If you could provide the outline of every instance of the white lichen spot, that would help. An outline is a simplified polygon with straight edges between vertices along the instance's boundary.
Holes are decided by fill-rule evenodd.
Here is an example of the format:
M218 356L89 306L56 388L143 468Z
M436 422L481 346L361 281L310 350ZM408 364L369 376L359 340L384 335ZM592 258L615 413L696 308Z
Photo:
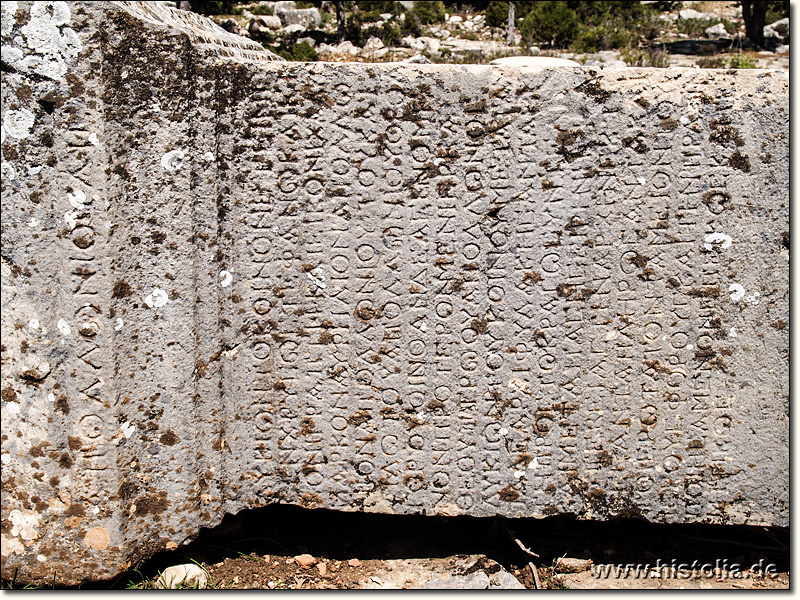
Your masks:
M753 294L745 296L744 300L749 304L758 305L759 303L759 299L760 293L756 291Z
M41 166L28 166L27 169L27 173L29 176L33 176L38 175L41 171L43 167Z
M538 462L538 457L534 457L532 461L529 464L527 468L530 470L534 470L539 467Z
M38 554L36 558L37 558L37 561L43 563L47 561L47 557L41 554Z
M521 479L526 474L525 471L521 470L517 470L513 471L514 478Z
M71 229L75 228L77 224L78 212L76 211L68 211L64 216L65 221Z
M67 61L76 57L83 47L75 31L65 25L69 22L71 15L67 2L34 2L31 7L29 20L20 30L21 35L15 37L13 41L18 47L13 49L17 51L9 54L6 47L2 48L4 61L18 71L25 73L32 73L52 79L62 79L68 70ZM19 48L28 48L23 53Z
M92 145L97 146L100 144L99 139L96 133L92 132L88 137L87 139Z
M58 320L57 327L58 331L63 335L66 336L71 333L71 329L69 325L66 320L62 318Z
M745 295L745 289L741 284L735 283L729 286L730 297L733 302L738 302L742 300Z
M704 241L704 248L709 251L713 249L715 244L718 244L721 249L728 249L732 244L732 238L724 233L714 233L707 235Z
M94 506L92 509L92 513L96 515L97 514L99 514L100 510L99 506Z
M9 181L13 181L16 177L16 171L14 167L11 163L3 161L0 165L0 174L4 180Z
M498 430L499 435L504 436L508 434L510 432L504 427L503 427Z
M34 113L24 108L17 110L8 110L3 119L3 126L5 133L13 137L21 140L29 137L35 121Z
M124 322L122 318L117 318L114 327L115 331L118 331L122 329L124 325Z
M168 298L167 294L163 289L155 288L152 293L147 295L144 301L151 308L159 308L163 306L168 303Z
M3 453L0 457L0 463L8 465L11 461L11 457L10 454L6 453Z
M642 177L638 177L640 178L637 178L637 182L641 185L645 185L646 184L646 180Z
M24 540L32 540L36 538L38 534L35 528L39 525L39 515L35 511L26 509L22 510L15 509L10 512L9 517L12 524L11 535L15 537L19 537Z
M121 426L121 430L126 439L131 437L136 430L136 428L133 424L125 423Z
M7 410L9 414L15 415L19 414L20 410L19 405L17 402L10 402L5 405L5 409Z
M694 346L691 344L687 344L686 346L687 350L691 350L690 351L694 349Z
M679 120L680 123L684 125L688 125L690 121L688 117L684 116L681 116Z
M38 320L39 319L32 318L28 323L29 327L33 329L38 329L40 324Z
M307 272L306 275L310 282L312 282L317 288L321 289L325 289L327 286L319 277L319 279L315 277L309 272Z
M68 191L67 196L68 200L71 206L77 210L85 208L84 204L86 200L86 194L82 191L77 188L74 192L74 194Z
M209 151L209 152L204 153L201 157L202 161L206 163L209 163L215 159L213 158L215 158L213 153Z
M52 392L48 394L48 400L49 402L54 403L56 399L54 393L53 394Z
M32 228L36 227L39 225L39 221L37 219L33 218L28 222L28 224L27 225Z
M180 149L168 151L161 159L161 166L165 169L170 172L176 171L182 167L185 156L185 153Z
M730 331L729 333L730 337L734 337L734 338L738 336L738 334L735 328L736 327L731 327Z
M220 283L221 287L225 288L231 284L233 278L231 272L224 270L219 273Z
M0 5L1 6L0 21L0 33L4 36L9 35L13 29L15 21L15 13L17 12L18 6L17 1L3 1Z

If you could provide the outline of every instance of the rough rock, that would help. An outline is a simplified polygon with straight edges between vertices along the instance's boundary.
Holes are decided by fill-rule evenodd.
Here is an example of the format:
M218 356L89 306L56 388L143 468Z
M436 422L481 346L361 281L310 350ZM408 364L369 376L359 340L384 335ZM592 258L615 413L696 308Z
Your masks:
M499 564L483 555L461 555L443 558L384 560L381 567L373 570L360 586L364 589L526 589L519 581Z
M579 573L590 569L593 563L592 559L584 559L569 557L561 557L556 560L555 568L555 572L560 573Z
M284 33L288 34L292 34L301 32L306 31L307 28L302 24L296 23L288 25L283 29Z
M489 589L527 589L519 580L510 573L504 570L501 570L490 575L490 582Z
M277 5L285 4L278 1L274 10L274 15L278 17L284 26L297 25L301 25L306 29L312 29L319 28L322 22L320 14L317 8L296 9L286 8Z
M416 54L400 62L406 64L431 64L431 61L425 56L421 54Z
M707 13L700 12L693 9L684 9L679 11L679 15L680 19L688 20L691 19L709 19L713 17Z
M359 53L361 56L373 59L379 58L387 54L389 50L385 48L383 42L379 39L375 37L371 37L364 46Z
M264 15L262 16L258 16L256 19L262 27L272 31L278 30L282 28L282 22L280 18L276 16L272 15Z
M294 557L295 562L302 567L309 567L313 565L317 562L317 559L311 555L307 554L303 554Z
M409 36L401 39L402 43L418 51L426 51L434 54L438 53L442 43L440 40L426 36L422 36L418 38Z
M771 30L776 32L779 35L788 39L790 30L789 23L789 18L785 17L768 25Z
M243 31L236 21L232 19L227 19L220 22L220 27L226 31L237 35L241 35Z
M777 39L779 43L787 43L789 40L789 19L787 17L764 27L763 32L764 37L769 41L768 38L773 38Z
M513 57L506 57L493 60L490 64L520 67L580 67L580 64L571 60L551 57L531 56L517 56Z
M629 69L606 73L586 68L449 65L288 63L197 15L146 3L73 3L46 5L2 3L2 382L2 574L19 582L75 584L85 578L110 578L156 552L185 543L229 513L277 502L332 509L405 514L537 517L563 513L596 520L634 514L651 521L788 525L788 73L756 70Z
M705 29L705 34L708 38L713 40L724 39L731 39L731 35L727 31L722 23L719 23L715 25Z
M423 586L423 589L487 589L490 585L489 577L482 571L478 571L468 575L454 576L443 579L434 580L430 581Z
M162 572L160 576L156 581L156 587L160 589L204 589L207 587L209 578L207 572L201 567L193 563L188 563L169 567Z

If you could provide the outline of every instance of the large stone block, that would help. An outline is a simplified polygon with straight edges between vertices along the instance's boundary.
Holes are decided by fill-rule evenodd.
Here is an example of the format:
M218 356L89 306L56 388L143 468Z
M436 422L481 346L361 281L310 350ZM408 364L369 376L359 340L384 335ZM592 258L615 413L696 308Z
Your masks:
M788 75L774 71L540 69L498 66L287 63L191 14L135 3L3 3L2 28L2 573L19 581L70 583L112 576L156 550L178 547L229 512L278 502L344 510L441 515L536 517L566 513L589 519L636 514L652 521L788 525Z

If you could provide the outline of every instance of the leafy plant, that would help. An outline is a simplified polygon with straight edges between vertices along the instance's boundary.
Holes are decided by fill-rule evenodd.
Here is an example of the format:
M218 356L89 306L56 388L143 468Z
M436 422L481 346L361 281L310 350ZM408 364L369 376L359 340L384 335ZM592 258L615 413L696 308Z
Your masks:
M689 19L679 19L676 24L678 32L686 35L691 38L700 37L704 34L705 29L713 25L712 21L708 19L699 19L691 18Z
M400 2L396 2L392 0L358 0L355 3L360 11L366 12L385 13L389 13L396 15L405 12L405 7Z
M664 50L653 46L645 48L630 48L625 50L621 53L621 57L627 66L638 67L651 67L664 68L668 66L668 55Z
M191 0L190 3L191 10L198 13L206 15L230 15L241 14L242 10L236 6L236 2L229 1L199 0Z
M695 64L699 67L704 68L720 69L726 67L726 62L723 57L715 56L704 56L697 60Z
M251 13L256 15L271 16L274 14L272 7L269 5L263 4L259 4L250 10Z
M280 48L274 51L284 58L291 61L306 62L315 61L317 58L317 51L308 42L304 41L287 48Z
M567 2L559 1L543 1L537 3L523 21L520 29L523 40L529 46L536 42L542 43L554 47L565 47L576 38L580 29L580 24L576 12L567 6Z
M440 0L432 1L424 1L414 0L412 10L413 15L417 17L421 24L435 24L444 22L447 17L444 3Z
M729 68L734 69L753 69L758 68L756 63L754 59L750 56L746 54L736 54L731 56L729 60Z
M489 3L484 11L486 22L489 26L496 27L505 27L507 23L508 13L508 2L502 1L496 1L494 0Z

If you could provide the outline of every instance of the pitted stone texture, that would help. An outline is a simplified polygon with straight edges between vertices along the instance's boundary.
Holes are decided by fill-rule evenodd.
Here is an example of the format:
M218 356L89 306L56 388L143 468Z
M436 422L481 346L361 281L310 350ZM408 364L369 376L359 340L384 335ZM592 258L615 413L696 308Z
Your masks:
M4 67L2 74L2 402L2 573L19 581L77 583L83 578L108 578L160 549L173 549L231 512L275 502L357 511L515 517L570 513L586 519L634 515L657 521L788 525L788 76L783 72L626 69L600 76L591 69L434 65L299 64L251 60L193 40L181 27L186 21L165 8L159 25L135 17L147 8L108 3L70 3L56 30L76 33L80 54L61 53L63 76L50 78ZM3 46L46 56L20 33L34 15L27 2L11 14L3 4ZM58 2L41 14L63 14Z

